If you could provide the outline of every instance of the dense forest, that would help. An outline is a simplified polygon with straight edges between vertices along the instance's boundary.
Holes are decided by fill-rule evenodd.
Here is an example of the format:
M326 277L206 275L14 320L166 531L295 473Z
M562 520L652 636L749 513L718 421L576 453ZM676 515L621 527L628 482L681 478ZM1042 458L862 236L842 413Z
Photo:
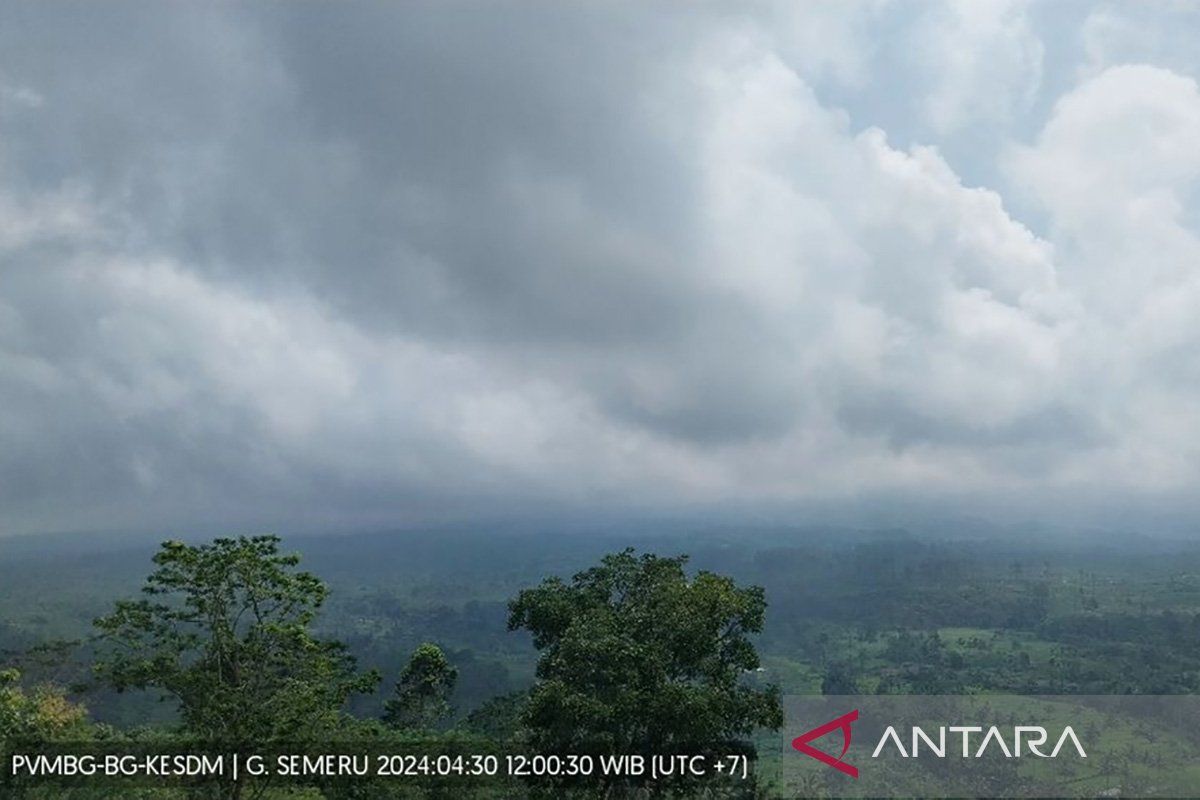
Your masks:
M18 542L0 557L0 749L18 741L89 742L113 746L275 744L292 748L351 741L414 750L435 742L440 751L501 753L517 744L537 752L754 752L762 743L783 740L781 696L825 694L1174 694L1200 691L1200 549L1170 542L918 537L903 531L776 531L577 535L443 531L436 536L401 533L336 537L245 537L158 544L113 537L68 552L68 541ZM133 787L127 790L145 796L459 796L467 787L442 783L290 786L216 783L192 788ZM533 781L472 786L485 795L640 792L636 781ZM769 797L789 790L765 768L759 780L704 790ZM67 796L105 796L77 786Z

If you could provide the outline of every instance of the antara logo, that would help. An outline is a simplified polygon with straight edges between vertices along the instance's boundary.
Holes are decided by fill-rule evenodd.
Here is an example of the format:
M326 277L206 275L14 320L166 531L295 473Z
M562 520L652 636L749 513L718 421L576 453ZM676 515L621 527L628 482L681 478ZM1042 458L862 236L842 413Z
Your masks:
M998 726L943 726L938 728L936 738L929 735L924 729L914 726L910 729L911 747L906 749L900 735L894 726L888 726L879 740L870 757L877 759L890 743L902 758L918 758L923 744L925 749L935 757L945 758L948 752L947 733L961 737L961 758L981 758L992 744L1007 758L1020 757L1026 753L1042 758L1057 758L1067 743L1080 758L1087 758L1087 754L1071 726L1065 726L1050 754L1040 750L1048 741L1048 731L1042 726L1019 726L1014 727L1011 748ZM843 760L852 742L852 724L859 719L859 710L856 709L808 731L795 738L791 743L794 749L854 778L859 776L859 769ZM843 745L838 757L820 750L809 743L840 729L842 733ZM984 734L977 747L972 746L971 733Z
M852 738L851 724L858 719L860 712L856 709L806 732L793 740L792 745L796 750L820 761L854 778L858 778L859 772L856 767L842 760L850 746ZM836 729L841 729L843 736L843 746L840 754L836 758L810 745L809 742L823 737Z

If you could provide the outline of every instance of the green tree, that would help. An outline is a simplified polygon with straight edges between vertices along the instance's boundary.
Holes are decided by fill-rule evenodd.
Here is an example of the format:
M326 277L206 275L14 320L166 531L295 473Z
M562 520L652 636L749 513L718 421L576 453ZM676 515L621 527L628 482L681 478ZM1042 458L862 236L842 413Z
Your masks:
M467 731L496 741L507 742L519 737L521 720L528 697L528 692L520 691L491 698L469 714L464 721L464 726Z
M46 684L27 691L20 686L20 673L14 669L2 669L0 673L0 755L4 750L6 744L12 740L35 741L49 741L88 738L90 733L85 708L70 701L59 688Z
M853 667L848 662L835 662L827 667L822 681L821 690L822 695L852 695L859 694L861 690Z
M453 713L450 703L459 672L449 661L439 646L426 642L416 649L401 674L395 688L395 695L385 703L384 722L391 727L404 730L427 731L434 728Z
M528 629L540 654L535 683L522 716L534 746L547 752L578 752L589 748L619 752L662 753L684 751L698 752L733 744L749 749L746 738L756 727L779 728L783 720L777 686L756 689L743 680L744 674L757 668L760 660L748 635L761 631L766 605L761 587L739 587L728 577L702 571L690 580L685 571L686 556L667 558L627 550L604 557L598 566L578 574L569 583L550 577L535 588L524 590L510 603L509 629Z
M100 677L118 690L156 688L177 700L186 731L205 740L260 746L273 741L303 742L321 738L339 725L342 705L351 694L372 691L379 678L372 673L356 674L353 660L340 643L315 639L309 628L328 591L315 575L297 570L298 556L278 553L278 536L219 538L208 544L196 546L166 541L152 560L157 567L144 583L142 600L118 602L112 613L95 621L108 647L95 669Z
M18 745L23 751L56 742L78 743L93 738L97 730L87 721L87 710L82 706L71 702L60 688L49 684L43 684L27 690L20 686L21 675L16 669L0 669L0 764L7 764L10 752ZM53 785L31 788L18 786L4 767L0 767L0 798L30 798L37 800L69 796L90 800L103 796L101 791L84 788L68 790Z

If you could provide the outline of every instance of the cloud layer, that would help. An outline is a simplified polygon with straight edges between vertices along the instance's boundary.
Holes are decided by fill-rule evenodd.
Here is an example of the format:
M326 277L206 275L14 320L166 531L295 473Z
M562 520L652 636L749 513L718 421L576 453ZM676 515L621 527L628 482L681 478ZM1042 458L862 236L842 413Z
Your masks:
M1200 470L1200 268L1200 65L1191 50L1200 20L1187 6L868 2L713 8L410 4L232 7L13 6L0 18L0 532L178 525L334 528L521 514L771 509L780 513L881 499L1000 506L1017 515L1055 515L1071 507L1172 505L1186 511Z

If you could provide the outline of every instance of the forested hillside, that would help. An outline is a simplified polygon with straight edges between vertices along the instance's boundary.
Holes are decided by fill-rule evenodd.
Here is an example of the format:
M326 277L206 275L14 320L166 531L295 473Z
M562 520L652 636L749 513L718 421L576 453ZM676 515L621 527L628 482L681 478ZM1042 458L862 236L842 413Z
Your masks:
M569 702L561 692L597 692L594 677L537 664L566 632L553 609L576 608L568 592L607 569L635 581L639 562L627 546L690 559L653 561L663 580L691 583L707 573L756 595L731 595L722 618L740 619L752 658L730 662L730 680L748 692L794 694L1168 694L1200 691L1200 549L1166 543L1098 547L928 538L902 532L830 531L821 536L768 530L746 539L722 530L689 536L597 533L576 535L446 532L436 536L393 534L183 543L107 542L73 560L54 547L11 552L0 560L0 644L10 692L19 691L26 707L51 707L67 731L98 724L105 731L192 731L221 710L189 708L198 696L215 703L213 684L203 673L161 674L163 664L188 664L198 641L178 639L179 629L197 621L155 609L154 600L202 582L219 563L233 582L277 581L265 590L285 618L258 620L269 636L249 635L247 665L277 658L294 695L246 730L262 740L305 734L333 740L369 731L410 730L552 743ZM754 730L781 722L755 700L743 708L745 724L716 723L706 738L754 741ZM695 615L685 614L642 631L631 647L657 647ZM202 636L233 636L243 622L202 625ZM637 631L636 618L614 610L615 632ZM586 664L621 648L611 643L587 650ZM248 699L235 694L224 699L227 708L244 706ZM585 641L606 637L604 625L590 628ZM243 553L231 542L261 542Z

